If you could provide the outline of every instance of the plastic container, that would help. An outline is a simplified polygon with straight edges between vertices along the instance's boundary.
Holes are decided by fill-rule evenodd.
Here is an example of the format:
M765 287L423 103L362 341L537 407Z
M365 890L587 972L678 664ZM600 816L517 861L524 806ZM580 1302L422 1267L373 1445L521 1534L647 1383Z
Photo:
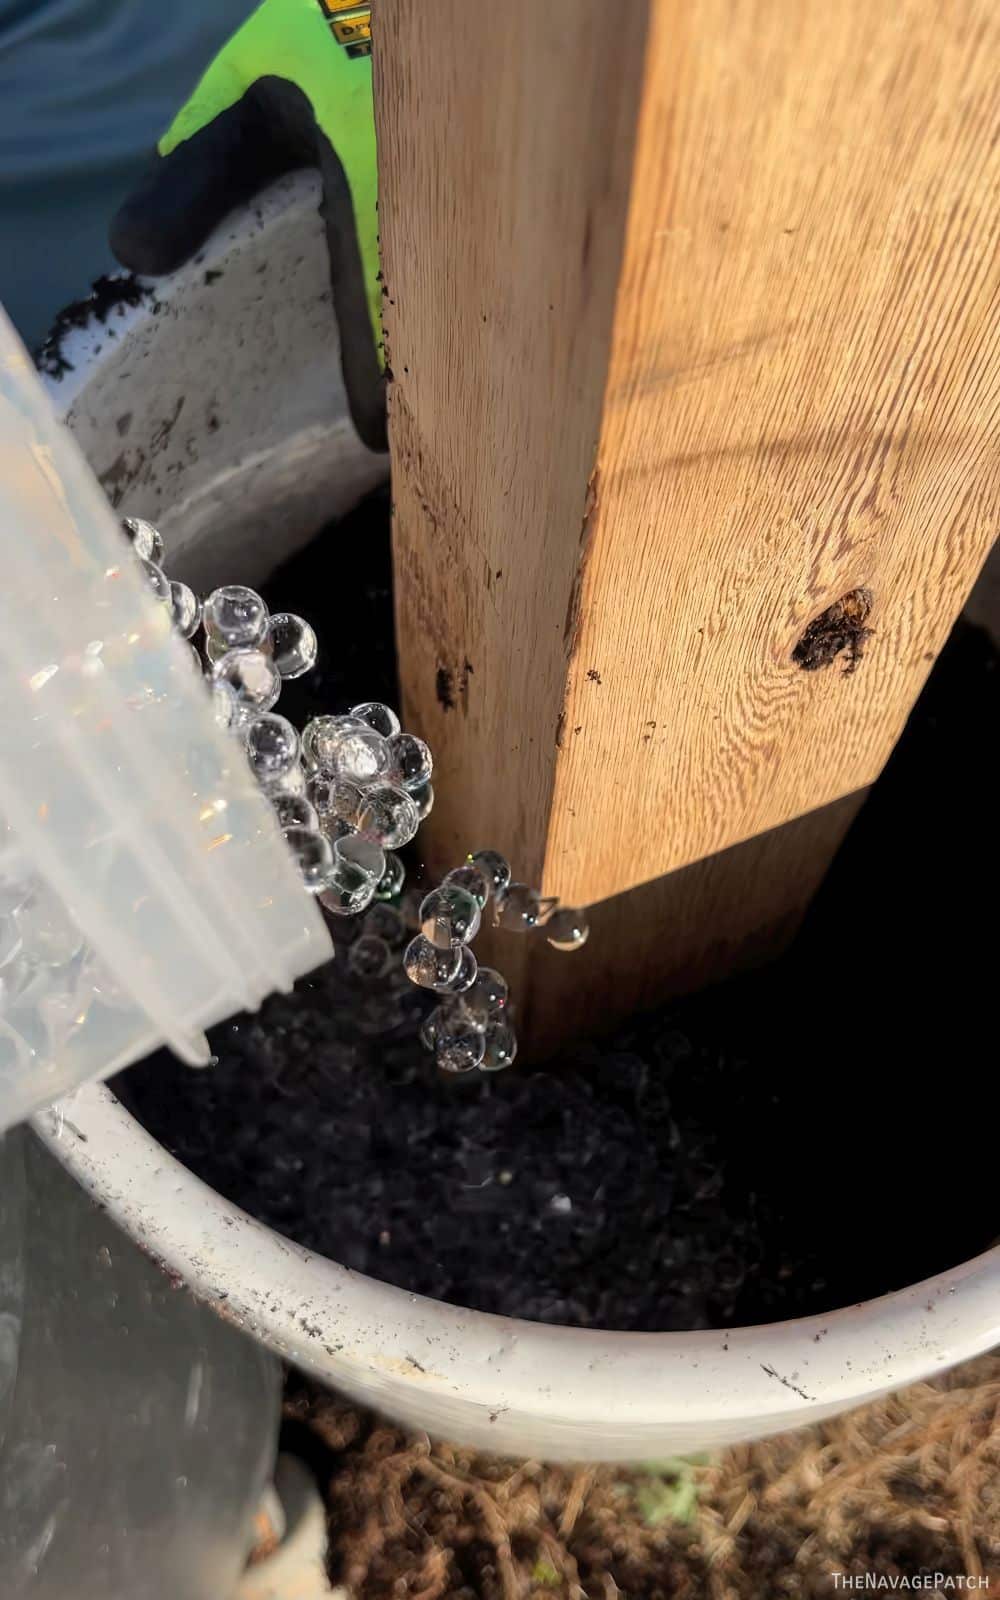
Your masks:
M172 633L168 608L156 600L79 448L61 424L10 324L0 312L0 499L5 561L0 607L0 1129L89 1079L110 1074L163 1041L191 1065L208 1062L204 1028L282 988L327 957L331 946L319 913L302 889L271 809L252 778L238 742L217 727L190 649Z

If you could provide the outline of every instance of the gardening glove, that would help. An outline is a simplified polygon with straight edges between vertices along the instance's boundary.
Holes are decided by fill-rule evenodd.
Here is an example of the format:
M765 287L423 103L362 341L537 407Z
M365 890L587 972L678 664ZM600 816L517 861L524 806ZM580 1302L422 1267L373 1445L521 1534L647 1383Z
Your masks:
M263 0L218 54L160 141L153 171L113 218L109 242L119 262L143 276L170 273L193 255L220 219L284 172L308 166L319 167L334 308L340 332L342 366L349 407L359 435L371 449L386 449L384 378L382 372L377 223L377 185L370 48L369 6L353 0Z

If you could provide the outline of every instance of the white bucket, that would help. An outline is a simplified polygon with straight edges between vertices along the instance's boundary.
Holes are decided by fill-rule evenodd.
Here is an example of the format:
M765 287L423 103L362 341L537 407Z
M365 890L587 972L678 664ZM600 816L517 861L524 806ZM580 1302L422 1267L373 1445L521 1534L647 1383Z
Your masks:
M824 1316L738 1330L658 1334L563 1329L462 1310L387 1286L308 1252L261 1225L209 1189L166 1154L104 1087L91 1085L35 1120L59 1159L137 1241L225 1315L318 1379L413 1426L477 1446L551 1459L637 1460L749 1439L821 1419L980 1353L1000 1341L1000 1247L920 1285ZM65 351L76 369L52 388L99 476L120 496L121 509L161 520L177 570L173 527L185 537L180 568L200 582L220 576L252 581L385 474L384 462L363 449L350 428L333 345L315 185L302 177L278 185L256 211L221 229L198 262L158 289L159 313L140 305L117 320L114 340L91 328L71 337ZM180 423L190 394L217 405L218 427L192 445ZM183 392L186 405L168 425Z

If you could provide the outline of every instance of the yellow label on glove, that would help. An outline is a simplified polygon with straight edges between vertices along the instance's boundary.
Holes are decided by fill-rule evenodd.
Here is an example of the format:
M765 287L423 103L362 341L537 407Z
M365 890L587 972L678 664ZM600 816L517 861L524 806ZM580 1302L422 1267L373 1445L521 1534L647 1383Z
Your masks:
M333 35L351 57L367 55L371 53L371 5L358 5L357 0L319 0L320 6L330 22Z

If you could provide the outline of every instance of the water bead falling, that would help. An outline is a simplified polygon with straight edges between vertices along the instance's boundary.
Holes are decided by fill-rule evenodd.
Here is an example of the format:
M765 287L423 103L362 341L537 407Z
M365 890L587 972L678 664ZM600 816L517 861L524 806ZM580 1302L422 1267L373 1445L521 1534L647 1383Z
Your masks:
M160 567L148 559L142 559L140 565L150 590L156 600L166 605L171 605L171 592L170 581Z
M496 897L495 924L504 930L517 933L526 933L538 925L542 909L542 898L539 891L525 884L514 882L505 891Z
M248 761L252 772L262 785L281 782L299 764L299 735L289 720L275 712L268 712L250 720L246 730L246 745Z
M312 776L307 782L307 793L318 814L321 827L333 838L355 830L362 803L362 791L357 785L320 773Z
M350 713L351 717L361 721L388 740L399 734L401 725L398 716L387 704L372 701L362 703L353 707Z
M400 732L390 737L387 741L389 763L393 782L398 786L408 791L421 789L431 781L433 761L430 749L424 741L411 734Z
M318 642L314 630L306 620L292 613L278 613L271 616L268 629L274 663L282 680L293 680L299 678L315 666L318 655Z
M333 850L335 861L350 863L364 873L370 881L373 894L385 871L385 855L380 845L359 834L346 834L333 841Z
M423 822L433 809L435 797L433 783L428 782L408 791L417 810L418 822Z
M546 922L544 929L546 939L551 946L560 951L570 952L581 948L589 936L589 923L584 912L578 908L557 907Z
M407 929L398 910L377 898L364 915L363 933L378 936L393 950L401 948L407 941Z
M382 845L386 849L397 850L409 843L415 836L419 826L417 809L409 794L390 785L376 785L364 792L357 824L358 830Z
M237 705L236 694L231 684L223 679L210 682L212 710L216 724L223 729L228 729L236 719Z
M333 851L329 840L318 830L305 827L291 827L283 829L283 836L297 863L303 884L312 893L319 894L326 888L334 868Z
M342 728L334 739L327 741L328 759L326 768L344 780L366 787L388 774L390 765L387 741L371 728Z
M480 907L474 896L457 884L446 883L425 897L420 907L420 925L422 935L439 950L456 945L466 944L476 936L480 926Z
M470 1018L481 1030L485 1030L491 1023L499 1020L503 1014L508 1000L508 985L502 975L493 968L480 966L475 981L462 996L462 1003Z
M163 561L164 547L162 537L154 525L144 519L131 517L127 517L122 520L122 525L131 542L137 557L141 560L152 562L158 566Z
M453 976L440 988L439 992L451 995L462 995L472 987L478 974L478 961L469 945L458 946L460 957L458 967Z
M440 992L446 992L448 984L458 975L462 964L463 949L450 947L446 950L439 950L419 933L407 946L403 958L404 971L411 981L419 987Z
M345 730L364 732L368 726L352 716L324 714L309 720L302 731L302 753L305 766L310 773L333 774L338 744Z
M223 644L229 649L255 647L264 641L268 627L268 610L261 596L247 586L229 585L216 588L204 602L202 619L206 634L211 639Z
M272 804L281 829L294 828L304 828L312 830L319 830L319 820L316 810L306 796L294 794L278 790L272 796Z
M353 975L363 980L370 981L384 977L392 964L392 952L388 944L376 934L363 932L349 948L347 963Z
M333 865L319 896L320 904L333 916L355 916L365 911L372 901L375 887L372 877L355 863L341 858L334 858Z
M475 1030L460 1028L454 1032L448 1027L438 1027L434 1048L435 1060L439 1068L448 1073L459 1074L471 1071L482 1064L485 1052L485 1037Z
M470 854L467 859L467 863L480 869L494 894L499 896L505 893L511 882L512 874L511 869L506 859L496 851L482 850Z
M443 881L443 886L456 884L474 897L481 911L486 905L492 888L481 868L467 864L448 872Z
M493 1072L503 1070L512 1065L517 1053L518 1046L515 1033L509 1025L500 1023L493 1025L487 1029L483 1037L484 1050L479 1066L482 1072Z
M405 882L405 868L399 856L390 850L385 850L386 867L382 878L376 888L376 897L381 901L387 901L397 898L402 892Z
M201 603L189 586L176 580L169 580L170 600L173 625L182 638L189 639L196 633L201 621Z
M238 714L251 714L269 711L277 703L281 688L281 679L271 659L260 651L246 648L229 649L212 667L213 675L217 680L229 685L235 696Z

